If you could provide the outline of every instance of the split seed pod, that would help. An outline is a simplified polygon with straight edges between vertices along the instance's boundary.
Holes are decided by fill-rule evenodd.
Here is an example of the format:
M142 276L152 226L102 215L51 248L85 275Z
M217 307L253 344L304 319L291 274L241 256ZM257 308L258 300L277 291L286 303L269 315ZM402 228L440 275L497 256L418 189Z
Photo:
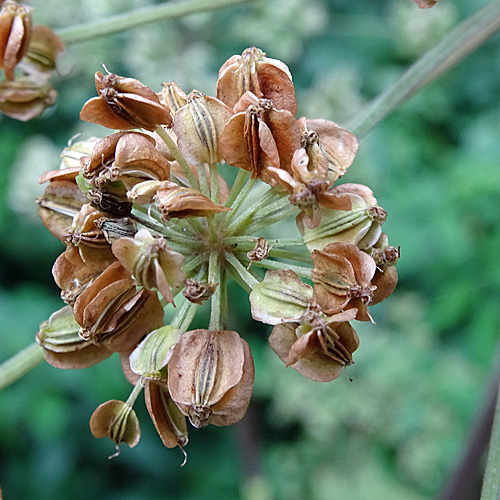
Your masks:
M31 17L31 9L14 1L6 0L2 5L0 12L0 69L4 68L5 77L9 80L14 80L14 68L19 62L27 51L31 35L32 22Z
M220 426L231 425L243 417L248 406L253 389L254 371L253 361L248 343L233 331L194 330L185 333L181 336L168 365L168 386L172 398L195 427L203 427L209 424Z
M187 104L176 112L173 129L178 138L178 146L181 153L188 162L195 165L206 163L211 164L223 161L222 155L219 149L219 141L224 127L233 114L231 109L218 99L193 91L188 95Z
M150 131L155 130L158 125L170 126L173 121L168 108L161 104L156 93L136 79L122 77L112 73L105 75L99 71L95 73L95 84L99 97L95 97L86 102L80 113L80 118L85 121L98 124L108 128L126 130L137 128L143 128Z

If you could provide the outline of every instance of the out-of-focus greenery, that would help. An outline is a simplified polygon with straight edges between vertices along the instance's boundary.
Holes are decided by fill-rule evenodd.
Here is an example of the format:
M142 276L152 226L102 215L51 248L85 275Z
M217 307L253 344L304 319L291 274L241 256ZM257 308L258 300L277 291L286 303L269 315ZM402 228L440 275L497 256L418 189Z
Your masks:
M436 497L457 459L489 378L499 329L500 282L498 205L500 197L499 140L500 40L496 36L454 69L419 93L362 139L358 157L343 180L368 184L389 216L384 228L392 244L401 245L400 282L394 296L373 310L376 324L358 327L361 343L353 365L335 383L319 384L305 379L279 361L265 341L270 330L251 320L246 295L235 288L230 326L249 340L255 357L256 378L252 409L264 489L259 498L330 500L427 500ZM62 248L37 219L34 198L44 190L35 182L41 172L58 167L58 153L74 133L106 135L106 130L80 123L77 116L84 101L94 95L93 75L103 61L111 72L138 78L158 91L163 80L176 80L187 92L192 88L214 95L218 67L230 56L253 44L289 65L296 83L301 115L344 122L367 101L385 89L413 61L453 26L485 2L441 0L435 8L421 12L410 0L373 1L369 0L260 0L252 4L158 24L68 47L55 85L59 93L58 104L32 123L20 123L4 117L0 118L0 361L32 342L39 323L61 305L49 269ZM181 452L164 449L140 400L136 406L143 431L140 445L109 462L106 457L114 451L112 443L92 438L87 423L94 408L107 399L125 399L131 387L120 373L119 362L114 357L93 368L76 372L59 371L44 364L0 393L0 480L5 500L101 498L127 500L242 498L244 480L243 463L255 451L242 445L243 422L232 428L191 429L187 466L180 468ZM32 1L35 22L58 28L157 2L142 0Z

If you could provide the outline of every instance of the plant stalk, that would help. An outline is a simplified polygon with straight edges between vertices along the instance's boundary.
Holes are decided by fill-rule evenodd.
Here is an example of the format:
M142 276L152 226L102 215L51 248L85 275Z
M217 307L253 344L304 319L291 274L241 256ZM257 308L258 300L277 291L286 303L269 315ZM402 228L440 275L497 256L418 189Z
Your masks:
M88 23L84 23L62 29L55 31L66 45L95 39L101 37L164 20L171 19L202 12L219 9L253 1L254 0L188 0L180 2L167 2L157 5L136 9L100 20Z
M9 359L3 362L0 366L0 391L23 376L39 364L44 360L43 348L35 342L17 353Z
M369 131L380 121L425 86L433 81L453 67L465 57L477 48L500 29L500 0L493 0L470 17L459 24L435 46L427 52L419 59L388 88L366 106L346 124L346 128L354 133L359 138L363 137Z

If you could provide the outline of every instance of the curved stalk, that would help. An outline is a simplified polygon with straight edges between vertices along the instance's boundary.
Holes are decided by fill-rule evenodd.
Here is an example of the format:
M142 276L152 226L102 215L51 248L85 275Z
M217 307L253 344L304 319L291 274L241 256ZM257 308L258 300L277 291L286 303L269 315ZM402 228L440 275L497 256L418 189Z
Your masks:
M190 0L181 2L166 2L161 4L133 10L97 21L92 22L69 27L61 29L56 32L66 45L81 42L93 39L160 21L168 19L172 19L201 12L213 10L249 2L253 0Z
M461 60L477 48L500 29L500 4L499 0L493 0L470 17L459 24L436 45L415 62L397 81L372 101L344 126L360 138L362 137L380 121L421 89L453 67Z

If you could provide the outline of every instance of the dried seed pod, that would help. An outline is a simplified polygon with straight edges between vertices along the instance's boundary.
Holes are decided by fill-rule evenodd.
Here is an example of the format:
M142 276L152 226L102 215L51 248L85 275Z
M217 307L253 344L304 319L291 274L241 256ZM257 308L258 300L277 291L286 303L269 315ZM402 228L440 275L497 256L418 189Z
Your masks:
M62 41L52 30L45 26L41 25L35 25L32 29L31 39L25 55L19 65L26 73L47 77L47 73L56 69L56 59L64 52L65 48Z
M324 315L317 306L309 309L303 316L299 322L287 322L276 325L269 338L269 343L280 359L306 377L316 381L325 382L331 381L338 377L344 367L352 364L352 353L359 347L359 339L355 331L348 322L356 316L357 310L353 309L331 316Z
M223 207L214 203L208 198L195 189L189 188L181 187L174 183L163 183L161 187L154 198L155 203L165 223L171 218L178 218L208 216L218 213L232 210L229 208Z
M321 250L331 243L338 242L357 245L361 250L366 250L376 243L381 233L381 228L387 214L378 204L372 192L368 187L358 184L346 183L334 187L328 191L331 196L347 197L351 205L349 210L339 210L332 207L322 206L318 208L320 222L315 228L307 224L307 214L300 214L297 218L297 225L307 247L309 251Z
M144 134L132 132L120 132L108 136L97 142L90 156L82 158L83 175L90 183L98 188L102 188L107 184L118 180L122 181L126 188L130 189L136 184L145 180L169 180L170 164L162 154L157 151L154 139Z
M39 206L38 214L46 228L57 238L61 240L66 232L72 225L74 217L80 212L82 205L86 203L86 198L76 183L69 180L55 180L48 185L45 190L43 195L39 196L36 200Z
M175 348L174 353L168 365L168 386L172 398L195 427L203 427L210 423L218 426L229 425L241 419L244 415L248 406L253 388L254 370L252 357L247 342L240 338L237 332L229 331L193 330L183 334Z
M250 92L246 92L240 100L234 109L235 113L229 121L223 131L220 143L220 147L225 161L234 166L250 171L253 178L259 178L266 182L273 181L265 170L269 167L281 168L290 171L290 164L295 150L300 147L300 132L299 127L292 113L286 110L275 108L271 101L264 99L259 99Z
M251 47L243 52L241 56L235 55L226 61L220 69L217 82L217 98L232 108L248 90L260 98L272 100L276 109L285 109L295 115L297 111L297 105L294 87L291 74L287 66L279 60L268 58L263 51L255 47Z
M40 328L36 335L36 341L43 347L45 360L55 368L69 369L84 368L92 366L109 357L113 353L102 346L97 346L92 343L84 341L78 334L80 328L77 322L75 321L71 307L67 306L53 313L48 320L41 323Z
M209 283L204 280L199 282L195 280L190 278L190 279L185 280L185 288L183 291L183 295L191 302L201 305L203 301L208 300L212 296L216 289L218 285L217 283Z
M137 291L134 282L130 276L123 268L120 263L116 262L110 266L91 284L80 294L75 303L74 308L75 319L81 327L80 336L97 344L103 343L107 348L115 352L130 353L144 337L148 333L163 324L163 309L156 294L144 289Z
M80 113L80 118L85 121L98 124L108 128L126 130L137 128L143 128L150 131L155 130L158 125L170 126L173 122L168 108L161 104L155 92L135 79L122 77L112 73L105 75L99 71L95 75L96 90L100 97L95 97L86 102Z
M0 69L3 69L7 80L14 80L14 69L27 51L31 35L32 24L31 15L31 8L11 0L7 0L2 3L0 11Z
M94 412L90 420L90 428L94 437L98 438L109 437L116 445L117 453L109 458L119 455L119 449L118 444L125 443L131 447L135 447L139 442L141 433L138 419L132 407L125 402L114 400L110 400L100 405Z
M331 185L340 177L345 174L348 168L353 162L357 152L358 146L358 141L354 135L334 122L322 119L308 119L303 117L298 120L302 136L302 147L306 148L308 155L313 158L316 156L325 155L328 161L328 179Z
M314 250L311 256L315 266L313 270L313 280L315 281L314 298L320 306L322 311L327 314L337 313L346 308L358 308L357 320L366 321L372 320L368 310L368 306L372 300L373 293L376 288L371 283L376 270L376 265L373 259L355 245L345 245L341 243L331 243L322 251Z
M221 162L223 158L219 148L220 137L223 129L233 114L231 109L217 99L193 90L187 98L187 104L176 112L173 129L178 138L178 146L181 153L188 162L195 165L206 163L210 164Z
M133 238L123 237L113 243L112 250L114 254L128 272L133 275L137 283L147 289L157 288L167 302L173 303L173 296L170 288L179 288L186 278L185 273L180 269L184 259L183 255L174 251L167 246L166 241L163 237L153 237L148 229L140 229Z
M185 459L181 466L185 464L187 456L183 448L188 444L188 435L186 419L175 403L172 399L166 386L150 381L145 390L145 399L147 408L151 418L161 438L164 445L168 448L173 448L178 445L184 454Z
M28 76L24 76L12 81L7 80L0 82L0 111L12 118L22 121L28 121L40 115L45 109L54 105L57 97L57 92L53 89L51 85L42 80L36 80Z
M163 82L161 92L157 94L158 97L161 103L169 109L172 115L173 115L182 107L187 103L188 97L184 91L179 87L176 82L172 81L173 82Z

